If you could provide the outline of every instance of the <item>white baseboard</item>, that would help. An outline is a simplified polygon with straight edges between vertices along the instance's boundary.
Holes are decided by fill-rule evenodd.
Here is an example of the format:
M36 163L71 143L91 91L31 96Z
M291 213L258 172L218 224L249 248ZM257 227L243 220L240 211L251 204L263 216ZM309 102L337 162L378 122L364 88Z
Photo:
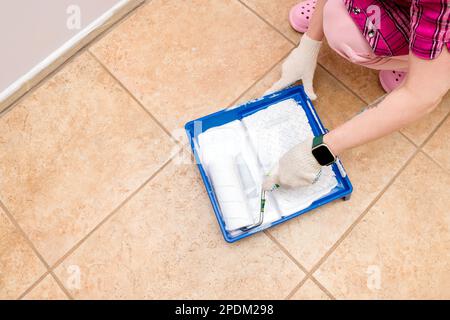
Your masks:
M90 24L52 53L46 58L17 80L0 93L0 112L5 110L17 100L41 81L48 75L64 63L68 59L116 22L128 13L144 2L146 0L122 0Z

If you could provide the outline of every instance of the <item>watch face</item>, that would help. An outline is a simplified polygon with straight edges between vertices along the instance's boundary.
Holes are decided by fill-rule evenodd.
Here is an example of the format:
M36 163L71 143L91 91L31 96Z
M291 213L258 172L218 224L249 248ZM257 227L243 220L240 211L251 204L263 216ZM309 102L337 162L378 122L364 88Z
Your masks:
M333 155L330 151L327 146L323 145L318 146L312 150L312 152L314 156L319 163L320 165L324 166L329 165L335 161L335 159Z

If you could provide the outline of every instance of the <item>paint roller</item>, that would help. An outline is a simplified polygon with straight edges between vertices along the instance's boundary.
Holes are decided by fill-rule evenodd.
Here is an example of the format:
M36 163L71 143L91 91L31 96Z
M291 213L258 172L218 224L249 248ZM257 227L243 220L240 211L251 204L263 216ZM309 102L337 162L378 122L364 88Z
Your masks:
M247 231L261 225L264 217L263 211L259 211L259 200L258 187L251 173L249 168L241 154L233 156L223 156L212 161L208 165L208 174L213 186L216 196L218 200L226 227L228 231ZM260 212L256 220L255 218L255 212Z

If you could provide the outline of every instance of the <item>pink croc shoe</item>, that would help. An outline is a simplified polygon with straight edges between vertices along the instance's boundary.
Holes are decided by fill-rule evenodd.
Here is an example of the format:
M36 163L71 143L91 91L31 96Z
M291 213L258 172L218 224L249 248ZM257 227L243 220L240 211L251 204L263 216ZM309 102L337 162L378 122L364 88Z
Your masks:
M406 72L390 70L383 70L379 72L379 79L382 86L384 90L388 93L392 92L394 90L402 84L406 77Z
M317 0L306 0L294 6L291 10L289 16L289 20L292 27L297 31L301 33L305 33L308 29L310 20L315 9Z

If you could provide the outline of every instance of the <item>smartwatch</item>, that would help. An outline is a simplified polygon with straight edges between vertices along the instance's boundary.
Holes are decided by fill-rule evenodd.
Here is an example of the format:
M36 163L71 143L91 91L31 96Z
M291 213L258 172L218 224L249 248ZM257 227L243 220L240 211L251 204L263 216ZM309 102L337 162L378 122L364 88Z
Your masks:
M331 151L327 145L323 142L323 139L324 135L319 135L321 136L314 137L313 142L312 149L312 153L315 158L320 165L323 166L327 166L331 165L336 162L337 158Z

